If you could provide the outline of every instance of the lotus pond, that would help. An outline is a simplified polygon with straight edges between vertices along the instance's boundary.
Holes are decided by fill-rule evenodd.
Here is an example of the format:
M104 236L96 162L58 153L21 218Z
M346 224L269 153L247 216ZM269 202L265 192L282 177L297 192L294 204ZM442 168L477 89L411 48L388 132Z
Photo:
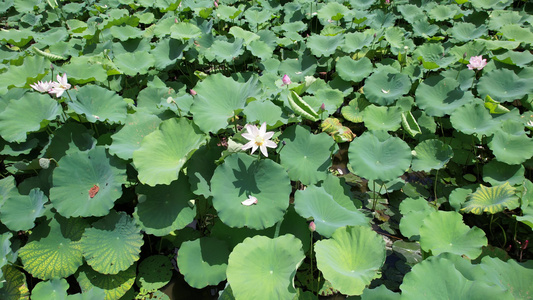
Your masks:
M533 298L533 270L531 241L533 222L533 53L533 3L522 0L356 0L334 1L294 0L99 0L77 1L45 0L3 0L0 5L0 299L315 299L324 296L353 299L529 299Z

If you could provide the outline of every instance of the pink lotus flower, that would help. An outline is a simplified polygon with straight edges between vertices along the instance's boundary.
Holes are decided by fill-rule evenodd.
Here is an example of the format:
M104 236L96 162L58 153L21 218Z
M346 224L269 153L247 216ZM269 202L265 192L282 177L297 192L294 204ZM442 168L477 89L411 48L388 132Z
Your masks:
M218 1L216 0L214 0L214 4L215 8L218 8Z
M286 74L285 74L282 79L283 85L287 85L291 84L291 81L288 75Z
M241 202L241 204L246 206L250 206L254 204L257 204L258 202L257 198L252 196L247 196L249 197L248 199Z
M315 221L311 221L309 224L309 230L312 232L316 231L316 226L314 222Z
M37 83L29 85L35 90L43 93L45 92L49 92L52 86L52 82L50 81L38 81Z
M474 70L474 69L478 70L482 70L487 64L487 60L482 58L481 54L480 56L474 56L470 58L469 63L467 66L469 70Z
M51 84L51 88L49 91L50 94L55 94L57 98L61 97L62 94L67 90L71 88L71 86L68 82L66 73L64 73L63 76L57 75L57 82L52 82Z
M273 136L274 132L266 132L266 122L264 122L259 129L257 126L249 124L245 126L248 132L241 135L248 140L250 141L242 147L242 150L246 150L252 148L251 155L259 148L265 157L268 157L267 147L272 148L276 148L277 144L269 139Z

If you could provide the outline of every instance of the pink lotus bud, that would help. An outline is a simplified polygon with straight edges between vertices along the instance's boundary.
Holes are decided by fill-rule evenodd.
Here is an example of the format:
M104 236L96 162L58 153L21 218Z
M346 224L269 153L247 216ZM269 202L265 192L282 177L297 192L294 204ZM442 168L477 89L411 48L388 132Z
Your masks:
M194 96L197 94L196 91L195 91L192 89L190 89L190 93L193 97Z
M288 75L286 74L285 74L282 79L283 85L287 85L291 84L291 81Z
M322 104L319 109L321 111L325 111L325 103L322 103Z
M218 8L218 2L215 0L214 3L215 8Z
M309 224L309 229L311 232L315 232L316 230L316 226L314 222L315 221L311 221Z
M524 244L522 245L521 249L524 250L527 248L528 244L528 240L525 240Z
M390 0L385 0L385 4L390 4Z
M176 17L175 19L175 23L178 23L178 21Z

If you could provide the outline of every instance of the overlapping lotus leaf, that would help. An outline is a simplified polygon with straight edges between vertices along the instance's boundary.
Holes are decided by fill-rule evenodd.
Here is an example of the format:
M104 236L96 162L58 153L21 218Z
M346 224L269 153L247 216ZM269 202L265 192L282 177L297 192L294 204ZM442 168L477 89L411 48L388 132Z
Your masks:
M488 144L489 147L492 151L497 160L512 165L520 164L533 157L533 139L529 138L526 134L518 135L510 134L501 130L497 130Z
M410 167L412 157L410 147L403 141L397 137L393 137L385 132L378 131L372 132L368 131L356 138L351 142L348 154L349 160L355 174L370 180L378 179L384 181L392 180L402 175Z
M16 192L15 178L13 177L6 177L2 179L0 179L0 209L11 194L15 194L13 193Z
M168 39L162 39L156 44L155 48L150 51L155 60L154 65L157 69L163 69L176 63L183 55L183 51L186 49L187 45L183 43L176 39L166 38Z
M60 299L67 299L67 292L69 285L65 279L61 278L54 278L47 281L42 281L36 284L32 290L32 299L37 300Z
M315 72L317 68L317 59L313 56L307 55L297 59L287 59L283 60L279 66L278 72L281 74L286 74L290 77L292 82L299 82L304 81L305 76L314 76Z
M78 282L83 293L86 293L92 290L100 294L102 290L105 295L105 300L117 300L119 299L128 292L135 282L137 265L133 264L132 266L125 270L113 275L105 275L95 271L86 265L80 268L80 269L76 276Z
M461 90L458 82L453 78L449 78L438 75L436 76L432 76L424 80L417 88L415 94L416 103L419 108L423 109L425 113L431 116L441 117L450 114L455 110L463 105L474 101L474 95L470 92Z
M413 56L419 60L422 64L424 68L429 70L433 70L446 67L455 61L455 57L452 56L447 53L442 45L437 43L425 43L417 48L413 54Z
M408 75L400 73L392 73L382 70L374 73L368 78L366 80L363 89L366 98L372 103L380 105L390 105L403 95L408 93L411 87L411 82Z
M402 115L400 109L397 107L377 106L372 104L368 106L363 110L362 114L364 123L368 130L373 130L394 131L400 128L400 126L402 119Z
M284 119L282 109L271 101L253 101L246 106L243 111L247 118L247 123L254 123L256 122L260 124L266 122L268 126L278 126L282 124Z
M334 288L347 295L361 295L366 286L368 286L373 279L380 276L380 269L384 264L386 256L386 252L384 240L368 226L347 226L336 229L331 239L316 241L315 248L318 269L323 273L325 279L331 282Z
M4 281L3 284L0 288L0 298L7 300L29 300L30 292L26 280L25 274L13 265L6 265L1 268L0 274L4 274L2 277Z
M443 168L450 160L453 156L453 151L451 146L442 142L442 141L435 139L431 139L429 140L425 140L420 143L414 148L412 164L412 170L417 171L424 171L428 172L433 169L437 170Z
M446 252L458 255L464 255L472 259L478 257L481 253L481 247L487 245L487 239L483 230L477 227L470 227L464 224L462 219L462 215L456 212L448 211L435 211L424 218L423 223L419 230L420 236L420 244L422 249L427 252L431 251L432 255L438 255Z
M483 35L487 34L487 29L485 25L477 26L475 24L463 22L457 22L449 31L453 38L457 39L458 41L465 42L476 39Z
M188 178L190 185L190 189L193 193L207 197L211 196L210 181L216 167L215 161L219 160L224 149L224 148L218 145L218 142L213 138L208 144L200 147L191 157L188 162L187 170Z
M112 124L119 123L123 124L127 116L127 105L123 98L114 92L99 86L93 85L86 85L78 89L76 96L69 105L76 113L85 115L85 116L89 122L94 123L98 121L102 122L106 121Z
M122 53L115 56L113 63L125 74L130 76L134 76L138 74L147 74L150 68L152 68L155 64L155 58L151 53L147 52L129 52L127 53Z
M53 174L53 186L50 190L50 199L54 207L58 213L66 217L89 216L105 216L113 206L115 201L122 195L122 186L126 181L125 163L121 160L108 154L103 146L98 146L86 152L77 151L69 155L64 157L59 161L60 167L54 169Z
M359 82L369 76L372 71L373 66L370 60L366 56L358 60L354 60L348 56L343 56L337 61L336 65L336 69L340 77L344 80L348 81Z
M266 300L275 298L284 299L292 299L298 294L293 284L297 269L300 265L305 257L302 248L302 242L292 235L288 234L272 239L259 235L251 238L247 238L235 247L229 256L227 271L228 282L231 286L234 295L236 299L251 299Z
M332 55L341 44L343 40L343 35L340 34L333 36L313 35L307 38L307 46L311 49L311 53L318 57L328 57Z
M431 213L435 211L435 209L429 205L426 199L420 198L405 198L400 204L399 208L402 215L399 226L400 230L403 235L407 237L411 240L418 240L420 236L418 235L420 234L419 230L422 225L425 218Z
M158 129L144 137L139 148L133 152L133 162L139 173L138 177L141 183L153 186L160 184L168 184L177 179L180 171L185 163L190 157L201 145L205 143L205 136L194 123L185 118L169 119L161 123Z
M512 186L520 184L524 182L525 176L524 178L525 169L522 164L516 165L511 165L495 160L483 165L483 181L484 181L494 186L505 184L507 182Z
M25 231L34 227L35 219L43 215L45 210L44 205L49 200L40 189L32 189L28 195L16 195L9 197L2 207L0 214L0 219L5 226L14 231Z
M298 125L294 125L287 128L279 138L286 143L280 154L281 161L281 165L287 169L289 177L292 180L301 182L307 185L316 183L326 178L327 170L331 164L331 154L335 148L335 141L325 133L321 133L316 135L311 133L304 127Z
M532 92L533 90L527 79L521 78L512 71L505 69L499 69L488 72L481 77L477 86L479 94L484 99L487 95L499 102L511 102L514 100L519 99Z
M161 288L167 284L171 280L173 272L172 264L170 260L167 256L161 255L153 255L144 259L139 265L138 269L138 273L136 281L137 285L142 288L148 290L156 290Z
M211 187L213 205L216 210L221 221L231 227L247 227L255 229L269 228L282 219L289 204L289 196L291 189L289 177L283 167L271 160L258 160L244 153L236 153L226 158L223 164L217 167L211 179ZM257 197L257 204L246 206L241 203L249 198L249 196Z
M487 187L482 185L473 193L469 196L469 200L464 204L461 210L463 212L478 214L485 212L493 214L503 211L505 208L512 210L519 206L519 198L515 194L515 189L507 181L504 184L492 187Z
M161 121L157 116L141 111L139 111L133 114L128 114L124 122L126 124L122 128L111 136L113 140L112 144L108 148L109 152L125 160L132 159L134 151L140 148L140 145L144 137L158 128Z

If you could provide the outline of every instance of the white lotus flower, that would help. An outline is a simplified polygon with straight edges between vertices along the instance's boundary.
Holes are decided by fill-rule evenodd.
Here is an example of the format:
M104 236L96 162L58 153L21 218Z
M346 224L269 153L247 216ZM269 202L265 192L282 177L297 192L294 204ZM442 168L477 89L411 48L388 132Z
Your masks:
M241 204L246 206L250 206L254 204L257 204L258 201L256 197L252 196L247 196L249 197L248 199L241 202Z
M267 147L272 148L276 148L277 144L275 142L268 140L273 137L274 132L266 132L266 122L264 122L259 129L257 126L249 124L245 126L248 132L242 134L243 137L250 141L242 147L242 150L246 150L252 148L251 155L259 148L265 157L268 157Z
M57 82L52 82L51 85L52 86L50 90L49 91L50 94L55 94L58 98L67 90L71 88L71 86L68 82L66 73L64 73L63 76L57 75Z
M38 82L34 84L30 84L30 86L35 90L44 93L44 92L48 92L52 86L52 82L50 81L38 81Z

